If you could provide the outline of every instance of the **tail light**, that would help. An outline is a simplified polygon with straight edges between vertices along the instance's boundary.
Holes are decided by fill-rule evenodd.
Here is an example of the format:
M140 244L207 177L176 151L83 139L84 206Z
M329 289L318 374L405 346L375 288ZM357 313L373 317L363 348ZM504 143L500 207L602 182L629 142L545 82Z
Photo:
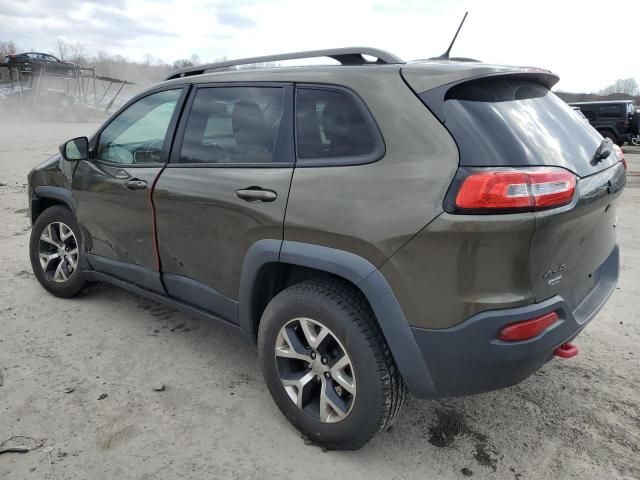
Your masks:
M576 184L576 175L562 168L550 167L534 167L532 168L460 169L445 201L445 210L451 213L506 213L543 210L569 204L574 196Z
M556 312L552 312L533 319L518 322L508 325L501 330L498 337L500 340L507 341L520 341L535 337L559 320L559 316Z
M621 147L614 143L613 147L614 151L616 154L620 162L623 164L625 171L627 170L627 163L622 150Z

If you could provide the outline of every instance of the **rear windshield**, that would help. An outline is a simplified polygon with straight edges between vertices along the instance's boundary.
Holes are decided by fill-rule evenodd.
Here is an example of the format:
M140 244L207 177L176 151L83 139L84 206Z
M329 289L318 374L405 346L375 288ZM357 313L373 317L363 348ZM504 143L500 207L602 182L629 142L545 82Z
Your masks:
M502 78L486 78L460 84L449 89L445 97L444 108L444 121L457 143L460 153L460 164L464 166L561 166L581 175L593 173L595 169L591 161L603 138L585 120L578 117L570 107L544 86L529 80Z

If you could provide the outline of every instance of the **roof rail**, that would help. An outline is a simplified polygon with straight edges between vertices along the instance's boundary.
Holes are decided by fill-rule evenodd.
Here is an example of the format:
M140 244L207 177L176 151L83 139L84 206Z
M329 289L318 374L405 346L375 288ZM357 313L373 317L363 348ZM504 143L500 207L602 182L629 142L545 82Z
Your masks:
M189 76L202 74L206 71L220 68L259 63L299 59L316 58L327 57L335 59L343 65L389 64L401 64L405 63L402 59L386 51L380 49L365 47L349 47L343 48L297 52L257 57L245 58L220 62L189 67L172 72L165 80L169 80ZM367 61L362 55L372 56L378 59L375 62Z

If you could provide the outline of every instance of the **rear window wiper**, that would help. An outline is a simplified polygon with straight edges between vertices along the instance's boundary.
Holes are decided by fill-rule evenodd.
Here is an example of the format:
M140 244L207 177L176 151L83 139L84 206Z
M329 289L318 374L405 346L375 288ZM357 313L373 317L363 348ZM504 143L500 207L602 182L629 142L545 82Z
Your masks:
M597 149L592 160L593 165L598 163L610 155L612 150L612 141L608 138L604 138Z

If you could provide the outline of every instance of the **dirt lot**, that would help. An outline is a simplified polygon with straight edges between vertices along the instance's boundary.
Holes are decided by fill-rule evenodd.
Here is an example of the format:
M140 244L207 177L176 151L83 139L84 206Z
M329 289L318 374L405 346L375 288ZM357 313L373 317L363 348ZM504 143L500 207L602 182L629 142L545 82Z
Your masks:
M181 314L112 287L103 287L92 295L73 300L59 300L45 293L31 273L27 250L30 226L27 214L26 175L30 168L53 152L62 140L93 131L94 125L66 124L0 124L0 266L0 374L0 442L14 435L26 435L45 442L43 446L27 453L0 454L0 479L53 479L45 447L52 447L50 456L56 479L317 478L378 479L492 478L505 479L588 479L640 478L640 317L637 306L640 295L640 155L627 154L631 171L619 214L619 237L622 247L622 269L618 292L577 341L582 353L573 360L553 360L528 381L507 390L467 398L438 401L410 400L395 427L358 452L327 452L305 442L276 409L262 381L253 343L233 332ZM157 384L167 385L165 391L153 391Z

